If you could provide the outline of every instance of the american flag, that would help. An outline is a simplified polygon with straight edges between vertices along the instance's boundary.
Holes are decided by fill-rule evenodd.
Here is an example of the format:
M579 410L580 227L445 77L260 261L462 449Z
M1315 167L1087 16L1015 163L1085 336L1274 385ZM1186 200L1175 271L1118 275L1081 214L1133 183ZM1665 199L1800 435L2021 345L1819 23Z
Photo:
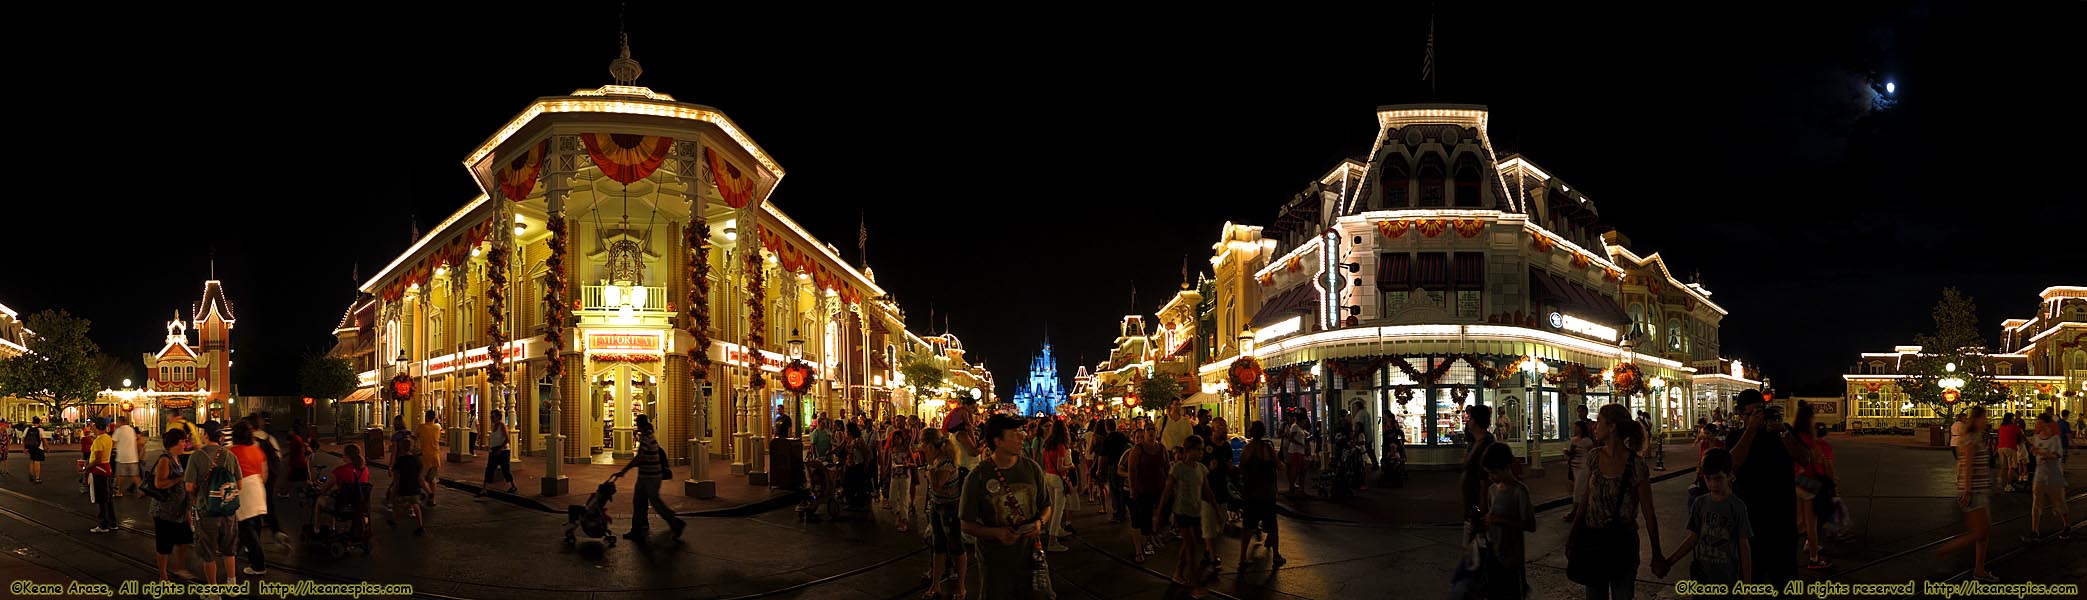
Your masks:
M1427 80L1434 74L1435 50L1435 29L1433 17L1431 15L1429 35L1428 35L1423 70L1420 79Z

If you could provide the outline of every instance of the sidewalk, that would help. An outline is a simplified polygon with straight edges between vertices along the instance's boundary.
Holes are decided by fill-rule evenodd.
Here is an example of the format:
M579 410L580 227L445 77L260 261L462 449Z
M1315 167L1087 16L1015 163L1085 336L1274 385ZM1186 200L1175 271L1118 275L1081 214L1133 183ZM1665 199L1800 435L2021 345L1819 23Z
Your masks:
M683 495L680 482L690 474L688 465L673 466L675 480L663 483L661 497L679 516L743 516L792 505L798 499L794 492L777 490L766 486L749 486L745 475L732 475L730 460L711 460L709 475L716 483L716 497L708 499L699 499ZM551 497L539 495L545 464L543 458L526 458L512 465L518 494L508 494L498 484L485 495L507 502L548 512L565 513L567 506L584 504L599 484L621 469L624 464L561 464L561 474L568 479L567 495ZM443 463L437 474L445 486L475 494L479 492L484 480L486 458L481 454L474 463ZM634 473L616 481L618 500L630 498L637 486ZM340 444L325 440L319 447L323 452L339 457ZM389 470L388 458L369 461L371 468Z
M1278 511L1286 516L1305 520L1384 524L1454 525L1460 521L1461 494L1458 487L1461 472L1456 470L1409 470L1407 481L1400 487L1384 487L1380 482L1381 471L1367 474L1370 487L1341 500L1279 496ZM1559 457L1543 461L1543 473L1524 470L1523 480L1530 490L1535 509L1542 510L1570 503L1571 488L1566 475L1566 462ZM1682 476L1692 476L1699 460L1693 444L1670 444L1665 447L1664 470L1654 470L1651 475L1654 482ZM1279 489L1287 490L1288 480L1280 480Z

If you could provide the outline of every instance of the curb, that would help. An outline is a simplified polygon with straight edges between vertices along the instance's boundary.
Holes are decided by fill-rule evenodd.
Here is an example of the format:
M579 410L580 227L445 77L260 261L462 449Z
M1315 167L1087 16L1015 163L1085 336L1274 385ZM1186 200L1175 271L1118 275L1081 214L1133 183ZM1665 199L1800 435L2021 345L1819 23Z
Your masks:
M788 493L773 494L768 498L725 508L679 512L673 513L678 517L729 517L752 516L796 504L803 492L793 491ZM536 498L497 490L484 490L484 496L524 508L555 514L564 514L564 510L555 508ZM438 476L438 482L447 487L476 494L481 493L482 484L464 481ZM389 471L389 463L367 460L368 466ZM341 459L339 452L324 450L328 454Z
M1298 520L1316 522L1339 523L1360 523L1353 520L1316 516L1297 511L1279 501L1276 506L1277 513ZM1698 467L1690 466L1662 472L1650 478L1649 483L1656 483L1695 473ZM1569 505L1573 502L1570 495L1543 501L1533 505L1533 511L1541 512ZM1458 523L1448 523L1436 525L1453 526Z

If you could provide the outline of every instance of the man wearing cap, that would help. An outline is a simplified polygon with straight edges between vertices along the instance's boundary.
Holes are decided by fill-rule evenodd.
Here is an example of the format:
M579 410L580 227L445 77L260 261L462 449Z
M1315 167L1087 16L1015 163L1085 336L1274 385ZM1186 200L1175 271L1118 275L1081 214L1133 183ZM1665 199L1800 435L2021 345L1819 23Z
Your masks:
M199 512L209 493L197 493L200 486L208 483L213 466L225 466L237 473L237 458L223 446L223 426L215 420L200 425L201 436L198 440L196 448L189 456L183 476L196 514L193 520L195 531L194 548L202 569L204 584L231 583L235 576L235 554L237 546L236 522L232 517L204 516ZM223 579L219 578L221 568Z
M1795 528L1788 525L1796 522L1795 507L1796 489L1794 464L1809 453L1780 419L1769 421L1764 396L1759 390L1744 390L1734 398L1735 413L1744 425L1727 437L1726 444L1732 455L1734 471L1733 493L1745 503L1751 522L1765 525L1754 529L1756 537L1750 542L1754 582L1782 582L1797 579L1796 567L1798 542Z
M1044 470L1034 461L1020 455L1024 435L1022 419L996 414L985 424L983 437L992 450L989 458L980 462L973 475L964 481L959 502L960 526L966 534L976 537L982 574L983 598L1053 598L1048 577L1039 577L1043 550L1040 534L1054 507L1044 492Z

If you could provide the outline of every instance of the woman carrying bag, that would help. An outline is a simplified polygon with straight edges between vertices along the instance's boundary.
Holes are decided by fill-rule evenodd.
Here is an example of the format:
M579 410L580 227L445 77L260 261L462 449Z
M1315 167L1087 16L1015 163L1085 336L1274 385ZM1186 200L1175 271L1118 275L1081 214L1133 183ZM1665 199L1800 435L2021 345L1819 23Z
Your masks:
M1645 434L1620 403L1602 406L1595 427L1596 448L1587 456L1585 485L1577 491L1573 512L1576 516L1567 540L1568 579L1585 587L1589 600L1630 599L1640 559L1639 530L1634 513L1642 513L1645 531L1651 541L1654 573L1663 575L1666 570L1653 498L1649 483L1649 469L1633 449L1642 444Z

